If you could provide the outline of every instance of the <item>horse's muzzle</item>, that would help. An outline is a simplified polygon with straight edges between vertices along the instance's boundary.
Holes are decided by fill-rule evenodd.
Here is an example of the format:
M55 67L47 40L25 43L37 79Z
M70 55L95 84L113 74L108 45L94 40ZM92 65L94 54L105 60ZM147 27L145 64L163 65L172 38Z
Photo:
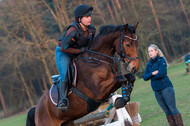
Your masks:
M134 66L131 70L131 73L134 74L137 72L136 68Z

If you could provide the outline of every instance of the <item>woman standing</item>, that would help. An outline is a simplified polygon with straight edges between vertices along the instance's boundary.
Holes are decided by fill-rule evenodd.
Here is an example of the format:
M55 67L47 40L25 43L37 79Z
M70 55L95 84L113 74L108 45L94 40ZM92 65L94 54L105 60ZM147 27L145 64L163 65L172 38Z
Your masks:
M56 48L55 55L56 62L58 70L60 74L61 80L59 86L58 84L59 88L61 97L61 99L58 104L58 109L64 110L64 111L68 109L68 105L69 105L67 97L67 88L68 86L66 82L66 77L68 65L69 65L72 58L84 52L86 48L90 43L94 37L95 33L95 28L92 24L91 26L91 16L93 8L86 5L78 5L80 6L76 7L74 12L75 18L76 21L69 25L62 36L60 37L59 42Z
M151 59L150 60L147 64L146 69L144 73L143 78L146 82L147 81L150 79L151 79L151 86L153 90L157 101L160 106L163 110L167 118L168 122L170 125L171 126L183 126L183 123L181 115L176 107L175 94L173 87L173 86L167 75L167 63L164 57L162 52L158 47L157 45L153 44L151 44L148 48L148 52Z

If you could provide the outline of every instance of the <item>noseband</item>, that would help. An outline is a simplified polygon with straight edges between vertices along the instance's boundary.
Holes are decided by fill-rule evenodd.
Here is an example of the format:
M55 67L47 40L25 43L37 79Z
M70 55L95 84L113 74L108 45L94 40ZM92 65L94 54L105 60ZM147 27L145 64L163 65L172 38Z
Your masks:
M131 57L126 54L123 48L123 39L124 37L130 39L128 40L136 41L137 40L137 36L135 34L135 38L132 38L126 35L124 35L124 26L122 26L122 33L120 41L121 46L120 50L121 58L120 60L124 63L122 64L127 64L127 67L131 61L137 59L139 59L139 57ZM129 59L130 60L126 63L124 59L125 57Z

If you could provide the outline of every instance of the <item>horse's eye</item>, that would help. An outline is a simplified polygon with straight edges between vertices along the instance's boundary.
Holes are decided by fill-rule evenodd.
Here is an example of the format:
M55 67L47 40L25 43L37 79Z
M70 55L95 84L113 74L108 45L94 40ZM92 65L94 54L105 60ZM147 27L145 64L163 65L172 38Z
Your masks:
M126 47L130 47L130 44L126 44Z

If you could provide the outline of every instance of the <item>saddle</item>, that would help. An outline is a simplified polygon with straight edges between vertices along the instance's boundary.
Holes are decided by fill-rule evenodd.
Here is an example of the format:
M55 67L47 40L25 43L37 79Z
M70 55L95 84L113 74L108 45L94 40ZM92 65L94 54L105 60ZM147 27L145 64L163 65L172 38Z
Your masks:
M80 97L87 102L88 105L87 110L89 112L91 112L95 110L100 106L103 101L98 101L91 98L86 95L80 91L76 88L77 70L75 63L74 62L69 65L67 73L67 77L64 79L67 79L66 83L68 86L68 92L69 90L68 96L71 93L75 93L76 95ZM51 88L49 92L49 95L51 100L54 105L58 105L58 103L60 99L60 95L59 91L58 86L60 79L60 75L54 75L50 77L53 79L53 86L52 84Z
M50 93L50 98L53 104L56 105L57 105L60 99L60 93L58 87L59 82L60 84L60 75L54 75L50 77L54 80L52 82L53 84L50 89L49 95ZM71 63L68 68L67 74L65 79L68 79L65 81L68 86L68 90L71 91L72 87L76 87L76 82L77 72L75 63Z

